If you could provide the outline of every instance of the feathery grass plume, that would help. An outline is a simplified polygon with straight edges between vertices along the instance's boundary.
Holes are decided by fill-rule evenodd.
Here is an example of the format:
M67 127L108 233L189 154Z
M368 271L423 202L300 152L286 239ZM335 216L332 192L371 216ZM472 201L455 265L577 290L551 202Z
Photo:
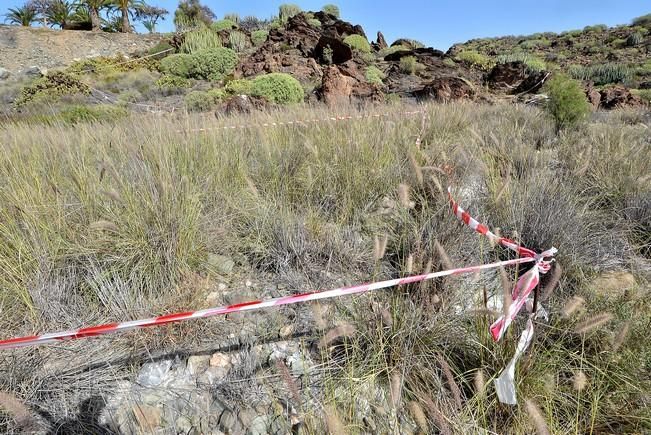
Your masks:
M612 348L612 352L617 352L626 340L630 327L630 321L626 321L619 330L614 338Z
M534 425L536 429L536 433L539 435L550 435L550 432L541 411L535 402L529 399L525 400L525 407L528 415L531 421Z
M410 187L404 183L400 183L397 190L398 194L399 202L404 208L412 208L415 206L414 202L410 200Z
M356 331L356 329L353 325L345 323L347 324L342 324L328 331L322 338L319 342L319 346L322 350L326 348L338 339L345 338L353 336Z
M494 233L496 237L495 238L491 237L489 237L489 242L492 248L496 247L499 243L499 239L501 238L501 229L500 227L496 227L493 232Z
M452 435L451 429L444 415L436 405L430 397L425 396L421 398L421 399L425 406L427 411L431 418L435 423L441 435Z
M285 362L281 359L276 359L275 364L278 372L285 385L288 389L296 406L299 408L302 406L302 401L300 391L298 386L292 376Z
M114 189L107 189L109 190L105 190L101 191L102 194L117 202L122 203L123 203L123 201L119 193Z
M427 262L423 271L422 272L423 274L427 274L431 273L433 263L431 257ZM420 290L423 291L427 288L428 282L426 281L422 281L419 285Z
M437 177L433 174L431 174L430 177L431 180L434 184L441 195L445 196L445 192L442 186Z
M580 392L586 388L587 384L587 378L583 371L578 370L573 377L573 387L576 391Z
M428 433L428 426L427 419L423 410L418 402L413 400L408 403L408 408L414 420L417 424L420 429L424 433Z
M485 395L485 387L486 385L484 372L481 368L476 371L474 378L474 380L475 396L483 398Z
M568 318L578 310L582 307L585 302L583 298L575 295L566 303L562 310L562 317Z
M254 183L248 175L245 175L245 181L250 191L255 197L260 197L259 192Z
M393 320L391 314L387 308L383 308L380 312L381 319L384 326L390 328L393 326Z
M540 300L544 301L548 300L560 281L562 274L563 270L561 266L557 263L555 263L552 273L548 281L541 291Z
M380 236L375 235L374 240L374 259L377 261L384 257L388 241L388 235L385 233Z
M434 245L442 265L445 270L453 269L453 265L445 250L442 245L441 245L437 239L434 239Z
M393 371L390 377L390 394L391 402L394 408L397 408L401 400L402 392L402 378L401 374L397 371Z
M409 160L414 176L416 180L420 186L423 186L424 182L423 173L421 167L418 163L415 156L411 151L408 155Z
M504 178L502 185L495 198L495 202L498 203L508 188L511 182L510 167L507 167L507 172Z
M348 433L345 426L340 418L336 409L334 406L325 406L324 409L326 425L328 435L340 435Z
M451 392L456 405L459 410L463 405L461 392L458 385L455 380L452 370L447 361L443 355L439 354L438 359L447 384Z
M504 268L505 267L500 267L499 270L500 280L503 292L503 314L507 315L510 307L512 303L512 297L511 282Z
M579 334L587 333L595 330L609 322L613 319L613 315L610 313L601 313L590 318L582 322L575 327L575 332Z
M411 274L413 271L413 262L414 264L413 254L409 254L406 260L405 265L405 270L406 274Z
M311 305L314 322L317 329L321 331L327 329L327 322L324 315L326 310L324 308L322 304L318 302L311 303Z
M91 230L100 231L118 232L119 231L117 225L109 221L104 220L100 220L90 224L89 227Z
M14 395L12 394L0 391L0 409L3 409L12 416L16 423L22 426L28 424L33 417L28 407Z

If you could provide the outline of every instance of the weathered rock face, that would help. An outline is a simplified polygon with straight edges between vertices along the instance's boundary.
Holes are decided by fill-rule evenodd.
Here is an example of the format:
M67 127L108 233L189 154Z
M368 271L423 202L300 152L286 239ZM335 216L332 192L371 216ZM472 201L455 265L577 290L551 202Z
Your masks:
M541 88L548 73L543 71L537 72L529 71L525 64L518 61L499 64L492 68L485 78L485 81L491 89L503 91L509 93L535 93Z
M378 31L377 34L376 46L378 50L381 50L387 48L388 46L384 36L382 33L383 32Z
M440 77L427 84L421 89L414 92L413 95L419 99L432 99L439 102L447 102L460 99L472 99L476 93L471 83L467 80L457 77Z
M593 82L588 82L585 86L586 97L594 109L598 109L600 105L601 99L601 95L599 91L595 88Z
M263 110L269 107L270 103L266 100L264 98L244 95L236 95L226 101L221 109L216 113L226 113L227 115L231 115L245 113L249 113L255 110Z
M350 101L354 81L355 80L342 74L338 66L329 66L324 69L321 90L321 97L324 102L329 105L335 105L338 103L346 103Z
M644 102L640 97L633 94L625 87L620 85L616 85L604 89L600 91L601 97L600 107L604 109L611 109L627 107L644 107Z

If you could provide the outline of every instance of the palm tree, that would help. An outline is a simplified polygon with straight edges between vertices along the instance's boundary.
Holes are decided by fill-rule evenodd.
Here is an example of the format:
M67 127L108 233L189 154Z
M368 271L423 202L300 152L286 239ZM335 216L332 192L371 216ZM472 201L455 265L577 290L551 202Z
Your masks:
M37 20L37 14L36 10L32 7L28 5L24 5L24 6L16 8L9 8L9 12L5 16L5 22L9 22L11 24L16 24L27 27L31 26L31 24Z
M130 24L129 16L131 7L135 4L134 0L114 0L115 7L120 10L122 23L121 26L121 32L128 33L133 32Z
M51 26L58 25L62 29L66 29L70 23L74 22L74 17L77 11L77 6L75 3L64 0L55 0L50 5L50 6L46 12L46 14Z
M86 7L90 16L90 20L92 25L92 31L101 31L101 24L100 11L105 8L109 7L111 3L110 0L82 0L82 4Z

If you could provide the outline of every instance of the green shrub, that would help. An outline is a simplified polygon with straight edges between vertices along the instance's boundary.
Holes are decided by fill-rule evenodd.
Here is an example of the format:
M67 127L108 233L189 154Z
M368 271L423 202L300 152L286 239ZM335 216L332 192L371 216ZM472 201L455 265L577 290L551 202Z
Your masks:
M644 100L647 104L651 105L651 89L630 89L633 94L638 96Z
M612 83L624 83L630 80L632 76L632 71L627 65L615 63L607 63L587 66L575 65L571 65L568 70L569 75L574 79L583 80L591 80L597 85L602 85Z
M174 47L167 41L162 41L150 49L149 49L147 54L151 56L160 55L161 57L170 55L174 53Z
M279 20L281 19L275 18L277 19L272 19L270 23L269 24L269 29L271 29L273 30L281 28L283 25L283 23Z
M129 115L128 112L125 108L106 104L108 105L97 105L93 106L77 105L64 108L59 114L60 119L67 124L76 124L84 122L114 122Z
M443 64L449 67L456 67L456 63L455 62L452 58L447 57L443 60Z
M230 94L235 95L250 95L252 92L252 83L250 80L242 79L236 79L230 81L226 83L225 87L225 91Z
M298 5L294 4L283 4L279 6L279 19L281 23L286 23L289 19L298 14L303 10Z
M366 38L360 35L354 34L346 37L343 42L354 50L365 53L370 53L371 49L370 45Z
M263 97L270 101L281 104L289 104L302 102L304 97L303 90L299 81L290 75L283 73L271 73L265 75L259 76L253 79L252 84L252 95Z
M231 20L227 19L222 19L224 20L219 20L212 23L211 28L216 32L218 32L224 30L230 30L237 29L239 25L235 22Z
M628 36L626 40L626 45L630 47L636 46L641 44L644 40L644 38L642 34L638 32L635 32Z
M519 44L520 47L527 50L539 48L544 47L548 47L552 44L549 40L545 39L526 39L528 40L521 41Z
M217 103L221 101L227 97L228 96L224 89L216 88L214 88L207 91L207 94L212 97L215 103Z
M227 13L229 14L225 14L223 18L224 20L228 20L238 24L240 23L240 18L239 14L235 13Z
M383 81L386 77L385 73L375 66L372 65L367 68L365 74L366 80L370 83L377 85L382 85Z
M533 55L522 52L516 52L514 53L501 55L497 56L495 60L497 64L500 64L514 62L520 62L524 63L526 67L529 71L535 72L544 71L547 67L543 60Z
M179 50L185 53L193 53L199 50L217 48L222 46L222 41L219 35L207 27L202 27L184 34L184 41Z
M424 65L420 64L414 56L405 56L400 59L400 69L404 72L412 75L417 74L421 72L425 69Z
M321 27L321 23L318 19L314 18L311 18L307 20L308 24L313 27Z
M590 111L590 106L582 86L579 82L564 75L560 74L556 74L546 82L543 90L547 95L548 99L545 106L547 111L555 121L558 130L575 125L585 118Z
M599 24L595 25L589 26L584 27L583 31L585 32L589 32L600 33L608 29L608 26L604 24Z
M456 59L457 60L479 68L485 70L490 69L494 65L494 61L488 56L484 54L478 52L474 50L464 50L457 54Z
M391 46L383 49L379 51L378 55L381 57L385 57L391 54L401 51L410 51L410 48L402 45L398 45L394 46Z
M239 53L245 51L249 46L249 42L247 36L243 32L239 31L232 31L229 35L229 44L230 48Z
M251 38L253 45L258 46L263 45L265 41L266 42L269 32L266 30L258 30L251 32Z
M200 50L192 54L193 61L193 65L190 78L209 80L218 80L222 79L224 75L230 74L236 68L238 61L238 56L234 51L228 48L219 48L204 50Z
M637 17L632 20L632 24L635 26L639 26L647 28L651 28L651 13L641 16Z
M202 91L192 91L187 94L184 99L184 103L187 110L191 112L202 112L211 110L219 100L217 96L221 94L209 91L208 92Z
M155 83L158 88L162 90L172 90L183 89L187 88L191 86L191 82L186 78L174 75L162 75Z
M22 88L19 96L14 104L18 106L31 102L40 101L52 102L65 95L86 94L90 94L90 88L74 76L61 72L53 72L44 77L39 78L32 83Z
M321 11L330 15L332 15L339 19L340 16L340 10L338 6L333 4L327 4L322 7Z
M168 56L161 60L159 67L160 71L166 74L186 78L190 78L193 69L194 59L192 55L179 53Z

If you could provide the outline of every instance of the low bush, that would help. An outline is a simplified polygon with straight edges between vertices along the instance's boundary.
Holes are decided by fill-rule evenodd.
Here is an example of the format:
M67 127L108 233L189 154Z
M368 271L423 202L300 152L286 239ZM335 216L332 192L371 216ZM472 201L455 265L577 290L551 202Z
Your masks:
M569 75L574 79L583 80L591 80L597 85L603 85L613 83L624 83L630 80L632 76L632 70L626 64L612 63L585 66L577 65L571 65L568 70Z
M95 106L77 105L65 108L59 113L59 117L65 124L76 124L86 122L106 122L111 123L128 116L128 112L125 108L108 104L106 105L93 105Z
M509 54L501 55L497 56L495 60L497 64L507 63L512 62L521 62L525 64L526 68L530 71L536 72L545 70L547 67L543 60L535 56L522 52L516 52Z
M232 49L222 47L218 48L198 51L193 54L193 61L192 78L211 80L218 80L222 79L224 75L230 74L236 68L238 61L238 56Z
M148 50L147 54L151 56L160 55L159 59L160 58L173 54L175 50L173 46L167 41L163 41Z
M162 73L178 77L189 78L192 74L194 59L192 55L183 53L179 53L168 56L161 60L159 68Z
M203 112L208 111L214 108L217 102L219 102L225 95L222 90L218 89L207 91L193 91L188 93L184 99L185 108L190 112Z
M333 4L327 4L322 7L321 10L323 12L336 17L337 18L341 17L340 16L340 10L338 6Z
M589 32L600 33L607 30L608 26L604 24L596 24L598 25L593 25L584 27L583 31L585 32Z
M298 5L294 4L283 4L279 6L279 19L281 23L286 23L289 19L298 14L303 10Z
M239 53L245 51L249 46L249 42L248 38L244 32L238 31L232 31L229 35L229 47L235 51Z
M475 50L463 50L455 56L456 60L460 61L483 70L488 70L493 66L495 62L488 56Z
M240 17L238 13L228 13L224 15L223 19L231 21L239 25L240 21Z
M647 28L651 28L651 13L641 16L637 17L632 20L632 24L635 26L639 26Z
M222 41L219 35L218 35L208 27L203 27L184 34L184 41L180 48L180 51L191 54L199 50L211 49L215 48L222 47Z
M648 104L651 105L651 89L630 89L633 94L638 96Z
M628 36L626 40L626 45L630 47L632 47L640 45L644 40L644 38L642 34L638 32L635 32Z
M421 72L425 69L424 65L420 64L414 56L406 56L400 59L400 69L405 73L413 75L417 74Z
M234 79L236 80L231 80L226 83L224 88L227 93L234 95L250 95L252 92L252 81L245 79Z
M343 42L354 50L364 53L370 53L371 49L370 45L366 38L360 35L354 34L346 37Z
M303 89L299 81L290 75L283 73L271 73L253 78L251 91L253 95L263 97L272 102L280 104L290 104L302 102L304 97Z
M155 83L158 88L162 90L169 90L167 91L179 90L187 88L191 86L191 82L187 79L183 77L172 75L162 75Z
M268 30L257 30L252 32L251 33L251 38L253 45L257 47L263 45L266 41L269 33Z
M391 54L401 51L410 51L410 48L402 45L395 45L397 46L393 46L385 48L379 51L378 54L381 57L385 57Z
M318 19L314 18L311 18L307 20L309 25L317 28L321 27L321 23Z
M231 30L236 29L238 28L238 24L236 22L229 19L224 19L222 20L216 21L211 25L212 31L213 29L216 33L217 32L225 30Z
M23 87L18 98L14 104L18 106L33 102L42 101L53 102L62 96L66 95L85 94L90 94L90 88L84 83L74 76L61 72L54 72L44 77L37 79L32 83Z
M543 90L547 95L546 110L551 115L555 122L558 130L576 125L587 116L590 111L590 105L588 101L583 88L579 82L562 74L556 74L545 83Z
M544 39L527 39L522 41L518 44L522 49L529 50L545 47L549 47L551 44L550 40Z
M365 74L366 80L370 83L377 85L382 85L383 81L386 77L385 73L375 66L372 65L367 68Z

